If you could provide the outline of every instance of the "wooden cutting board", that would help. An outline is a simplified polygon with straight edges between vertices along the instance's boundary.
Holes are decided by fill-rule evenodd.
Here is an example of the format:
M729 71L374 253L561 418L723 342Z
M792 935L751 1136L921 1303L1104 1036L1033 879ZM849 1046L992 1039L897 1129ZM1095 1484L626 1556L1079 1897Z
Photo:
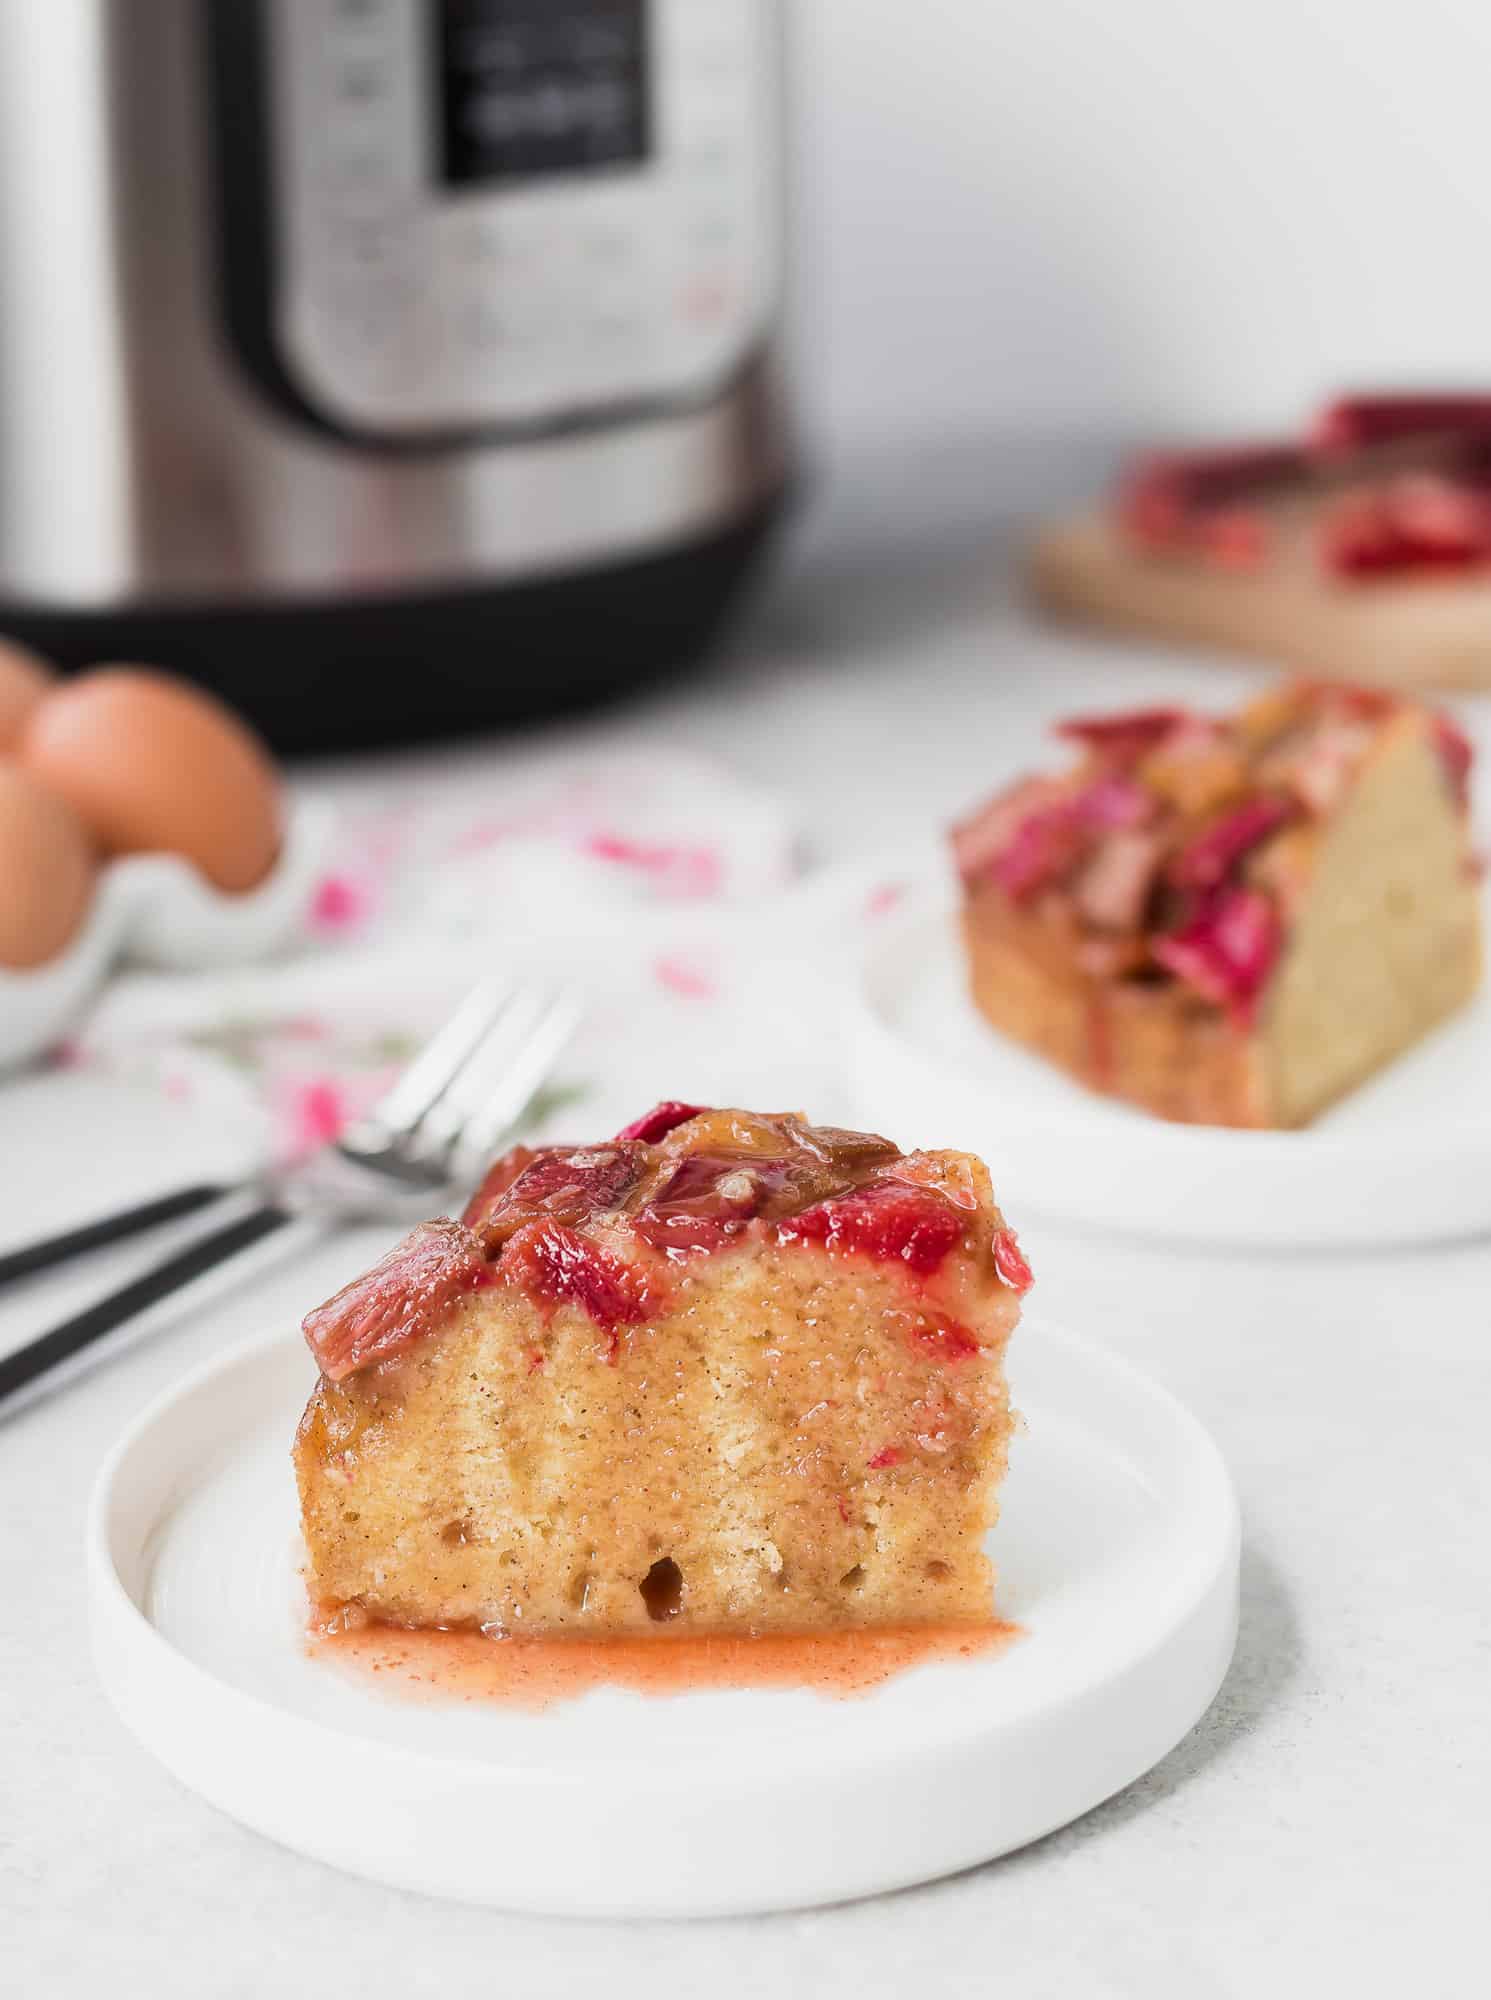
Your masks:
M1029 551L1028 574L1036 599L1052 613L1167 642L1268 659L1288 669L1408 689L1435 687L1491 691L1491 575L1346 582L1329 576L1320 569L1311 542L1309 508L1277 523L1277 549L1266 566L1255 572L1233 573L1186 560L1140 554L1119 537L1105 511L1093 511L1047 526Z

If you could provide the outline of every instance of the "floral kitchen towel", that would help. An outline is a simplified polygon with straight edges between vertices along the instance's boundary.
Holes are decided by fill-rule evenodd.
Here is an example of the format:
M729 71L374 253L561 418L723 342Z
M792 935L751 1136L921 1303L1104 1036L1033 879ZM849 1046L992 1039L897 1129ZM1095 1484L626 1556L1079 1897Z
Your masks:
M193 976L127 973L116 978L56 1060L141 1078L218 1116L258 1119L273 1157L291 1158L332 1137L370 1105L475 978L494 969L582 989L585 1026L534 1119L545 1128L603 1129L634 1114L641 1097L730 1084L742 1007L754 1010L756 1038L782 1052L801 1021L800 995L782 975L797 877L796 828L785 806L704 761L670 751L534 761L495 780L472 767L387 783L352 778L328 787L332 828L304 939L293 955L274 965Z

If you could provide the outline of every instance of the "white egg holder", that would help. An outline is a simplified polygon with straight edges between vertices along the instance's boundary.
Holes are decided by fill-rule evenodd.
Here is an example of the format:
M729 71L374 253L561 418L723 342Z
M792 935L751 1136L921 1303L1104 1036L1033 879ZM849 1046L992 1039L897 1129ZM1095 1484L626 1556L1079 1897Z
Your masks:
M238 966L266 957L294 938L306 917L326 849L327 819L321 809L299 806L291 809L279 858L264 882L250 892L228 893L215 888L182 856L164 853L126 856L102 867L84 924L68 950L43 966L22 971L0 968L0 1069L37 1057L64 1035L118 964L129 962L169 971L201 971Z

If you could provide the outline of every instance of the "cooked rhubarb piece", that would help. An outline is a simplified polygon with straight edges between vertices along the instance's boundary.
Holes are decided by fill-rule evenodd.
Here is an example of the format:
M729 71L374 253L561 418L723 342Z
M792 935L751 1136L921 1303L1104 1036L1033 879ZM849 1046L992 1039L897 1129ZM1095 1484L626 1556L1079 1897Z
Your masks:
M1491 479L1483 468L1410 472L1366 488L1352 490L1324 512L1319 523L1319 549L1325 569L1339 576L1355 579L1431 571L1458 572L1491 564Z
M1469 742L1448 719L1376 690L1298 681L1283 684L1231 718L1214 722L1167 708L1062 723L1057 733L1082 749L1078 764L1059 776L1026 778L995 797L951 836L964 888L964 928L974 1001L991 1022L1093 1087L1175 1120L1239 1126L1294 1126L1304 1123L1430 1031L1470 997L1480 976L1479 900L1468 836Z
M304 1322L320 1372L294 1446L312 1593L323 1607L409 1625L475 1627L506 1634L783 1630L988 1620L993 1576L984 1548L1011 1427L1001 1357L1032 1275L976 1158L958 1152L903 1152L879 1136L811 1125L802 1118L667 1103L597 1146L516 1149L488 1173L461 1219L424 1225Z
M1197 554L1223 567L1254 568L1267 557L1270 541L1269 520L1260 503L1271 502L1295 489L1308 472L1308 453L1292 442L1151 453L1124 469L1116 500L1117 517L1124 532L1145 551Z
M1347 395L1332 402L1316 417L1311 440L1316 451L1326 455L1347 455L1381 446L1424 441L1484 440L1491 437L1491 395L1471 393L1401 394L1379 393Z

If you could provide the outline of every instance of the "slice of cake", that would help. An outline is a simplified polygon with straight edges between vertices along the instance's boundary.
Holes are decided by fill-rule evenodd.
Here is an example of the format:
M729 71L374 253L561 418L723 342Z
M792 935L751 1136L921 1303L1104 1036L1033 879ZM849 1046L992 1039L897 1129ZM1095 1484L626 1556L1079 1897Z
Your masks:
M667 1103L601 1145L513 1150L495 1165L460 1219L427 1223L304 1322L321 1374L297 1434L295 1457L312 1594L319 1604L398 1623L585 1635L988 1621L993 1577L984 1546L1011 1426L1001 1357L1031 1277L978 1159L958 1152L902 1152L883 1138L772 1116Z
M1479 889L1468 829L1469 743L1448 719L1377 691L1296 680L1273 690L1231 718L1210 721L1170 707L1063 723L1058 732L1080 752L1069 771L1019 781L952 832L964 893L964 930L973 999L990 1022L1091 1086L1174 1120L1247 1127L1298 1127L1378 1070L1466 1002L1480 979Z

